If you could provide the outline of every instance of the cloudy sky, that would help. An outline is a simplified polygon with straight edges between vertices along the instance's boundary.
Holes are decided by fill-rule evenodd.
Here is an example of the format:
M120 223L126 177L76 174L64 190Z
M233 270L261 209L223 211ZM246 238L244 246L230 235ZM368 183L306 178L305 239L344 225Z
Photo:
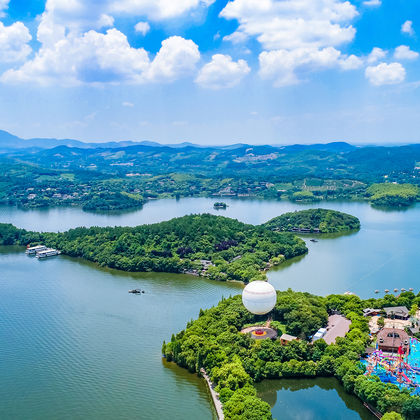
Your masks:
M50 137L73 138L92 141L119 140L152 140L167 143L187 141L204 144L224 144L242 142L257 144L279 144L345 141L356 143L397 143L420 142L420 0L40 0L0 0L0 127L23 137Z

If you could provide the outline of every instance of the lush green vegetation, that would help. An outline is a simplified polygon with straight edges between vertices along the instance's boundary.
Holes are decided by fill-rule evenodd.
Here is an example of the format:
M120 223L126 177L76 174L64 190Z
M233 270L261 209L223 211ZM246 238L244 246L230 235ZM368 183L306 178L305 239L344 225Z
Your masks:
M176 148L148 145L122 147L82 148L62 146L36 151L23 149L0 151L0 203L28 208L77 205L89 210L114 210L140 207L147 199L195 196L226 197L254 197L276 199L288 199L301 202L315 202L321 200L344 199L371 200L376 204L398 205L416 200L407 190L393 198L389 193L386 199L366 190L371 184L385 182L390 185L409 183L415 185L420 183L419 171L417 163L420 159L420 145L398 147L371 147L357 148L344 143L334 143L326 145L274 147L241 145L223 148L191 146ZM115 199L118 193L126 194L123 200Z
M372 204L379 206L408 206L417 201L420 197L420 190L418 186L409 184L380 183L382 184L372 184L367 190L367 194Z
M402 293L400 297L386 296L382 299L362 301L358 296L331 295L324 298L290 290L277 293L277 303L273 312L273 325L282 325L289 334L297 335L303 339L282 346L278 340L254 340L240 332L245 325L261 322L262 318L251 314L243 307L240 295L222 300L217 306L207 310L200 310L199 318L188 323L185 330L171 337L171 341L163 344L163 352L168 360L173 361L192 372L198 373L203 367L214 381L224 407L226 419L271 419L270 407L256 396L253 383L260 380L298 377L335 376L341 381L347 392L356 394L360 399L370 404L382 413L389 412L401 413L406 420L413 420L420 417L420 398L411 396L408 390L403 391L394 385L384 383L364 375L364 368L359 360L370 340L367 319L362 316L362 308L406 304L410 307L420 303L420 295L415 296L412 292ZM321 339L311 344L304 339L326 324L327 313L332 310L339 310L352 321L349 332L345 338L338 338L335 344L328 345Z
M212 279L223 280L237 280L247 282L257 279L264 279L266 269L292 257L304 254L307 250L304 241L289 233L275 233L262 226L247 225L236 220L223 217L205 214L186 216L155 224L133 227L97 228L76 228L63 233L44 233L28 232L7 224L0 224L0 244L6 245L17 244L24 245L41 243L61 250L64 254L84 258L102 265L127 271L148 271L186 273L208 276Z
M352 231L360 228L360 223L359 219L348 214L332 210L322 209L308 209L310 210L305 210L286 213L272 219L263 225L272 230L282 231L303 230L309 229L312 232L319 230L322 233L328 233Z
M144 202L142 199L133 197L128 194L124 194L119 192L98 192L100 193L90 195L83 206L83 210L94 211L99 211L120 210L129 209L142 206Z

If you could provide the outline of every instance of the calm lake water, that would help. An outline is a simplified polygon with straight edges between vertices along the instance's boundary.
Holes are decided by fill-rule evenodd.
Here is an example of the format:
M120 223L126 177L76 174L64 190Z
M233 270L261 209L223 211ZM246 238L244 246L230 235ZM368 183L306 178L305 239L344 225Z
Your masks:
M200 379L173 365L162 362L160 349L163 340L185 327L186 322L197 317L199 310L217 304L221 297L242 292L242 285L213 282L188 276L157 273L130 274L99 268L92 264L62 256L42 262L25 256L22 249L3 247L0 252L0 418L27 419L84 418L209 419L214 415L204 382ZM365 203L344 203L330 202L319 205L343 211L360 217L362 229L354 234L334 238L321 236L316 244L307 240L310 254L290 262L269 273L269 280L278 289L291 288L321 294L350 290L364 297L372 296L374 289L419 287L420 265L417 260L420 241L420 205L404 211L385 211L374 209ZM112 215L87 213L77 208L24 211L8 207L0 207L0 222L9 222L23 228L46 231L61 231L78 226L135 225L160 221L187 214L208 212L233 217L248 223L259 224L287 211L313 207L284 202L249 200L224 200L230 205L226 211L213 210L213 199L193 198L177 200L161 200L148 203L139 211ZM273 417L284 418L284 411L291 404L299 419L338 418L371 418L358 400L349 398L337 382L326 384L321 381L308 386L306 381L299 381L296 385L301 391L292 391L285 381L264 382L263 397L273 402ZM134 296L127 293L132 287L146 290L144 295ZM331 418L328 414L331 406L335 407Z
M286 379L265 381L256 385L259 397L269 403L272 408L272 413L274 418L284 420L323 420L327 419L342 420L355 420L359 419L368 420L373 420L377 418L362 406L357 397L348 394L336 378L319 378L315 379Z

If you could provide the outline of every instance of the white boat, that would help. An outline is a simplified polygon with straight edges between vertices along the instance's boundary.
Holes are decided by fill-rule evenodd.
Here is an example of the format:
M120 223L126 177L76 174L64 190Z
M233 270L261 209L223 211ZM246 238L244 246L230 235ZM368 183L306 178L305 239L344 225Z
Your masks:
M27 246L26 253L26 254L31 255L35 254L39 252L44 251L48 249L46 246L42 245L36 245L38 246L28 247Z
M61 253L59 250L48 248L44 250L36 253L36 258L40 259L58 255Z

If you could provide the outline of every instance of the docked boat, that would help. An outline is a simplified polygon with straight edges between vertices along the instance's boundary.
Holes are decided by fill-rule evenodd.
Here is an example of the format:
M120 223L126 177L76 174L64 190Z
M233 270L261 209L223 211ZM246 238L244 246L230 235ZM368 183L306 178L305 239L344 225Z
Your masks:
M28 246L26 250L26 254L29 255L34 255L39 252L44 251L48 249L46 246L42 245L39 245L31 247Z
M58 250L50 248L45 249L36 253L36 258L41 259L53 256L60 255L61 252Z

